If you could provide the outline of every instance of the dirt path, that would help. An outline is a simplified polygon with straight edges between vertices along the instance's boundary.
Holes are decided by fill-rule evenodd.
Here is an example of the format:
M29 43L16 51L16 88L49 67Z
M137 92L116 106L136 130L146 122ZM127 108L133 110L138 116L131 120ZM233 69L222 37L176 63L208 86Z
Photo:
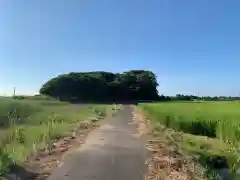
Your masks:
M133 134L136 133L136 127L130 123L132 123L132 114L133 108L126 105L118 114L117 116L108 121L98 128L92 131L87 138L84 145L72 154L66 157L64 164L54 173L49 177L49 180L140 180L144 180L144 175L147 170L145 163L147 152L145 148L145 143L139 138L134 137Z

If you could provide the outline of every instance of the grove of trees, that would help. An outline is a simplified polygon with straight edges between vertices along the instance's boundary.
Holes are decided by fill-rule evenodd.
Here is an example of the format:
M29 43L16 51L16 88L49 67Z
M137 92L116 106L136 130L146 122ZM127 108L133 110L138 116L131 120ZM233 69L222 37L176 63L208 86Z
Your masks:
M131 71L120 73L115 73L99 71L93 72L74 72L67 74L63 74L51 79L47 83L43 84L40 90L40 94L47 95L62 100L74 102L89 101L99 101L97 102L106 101L146 101L157 100L159 99L157 88L158 84L156 79L156 75L151 71L139 70L131 70Z
M47 83L43 84L40 90L40 94L50 98L56 98L60 100L68 101L73 102L106 102L113 101L117 102L130 101L144 102L153 101L192 101L196 100L213 101L224 101L239 100L240 98L238 97L215 96L215 97L206 96L200 97L201 96L187 95L178 94L175 96L170 96L158 95L157 87L158 85L156 76L153 72L144 70L132 70L127 72L119 73L114 73L101 71L89 72L74 72L60 75L51 79Z

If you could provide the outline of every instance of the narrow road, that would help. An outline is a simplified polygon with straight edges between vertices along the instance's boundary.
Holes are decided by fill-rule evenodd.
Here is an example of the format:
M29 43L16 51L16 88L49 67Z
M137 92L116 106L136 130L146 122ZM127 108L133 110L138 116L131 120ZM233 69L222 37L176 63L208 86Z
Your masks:
M65 160L63 166L58 169L54 174L50 176L49 180L144 180L144 175L148 167L145 165L146 151L144 146L144 142L140 139L131 136L136 132L136 128L132 124L132 114L133 108L127 105L118 113L117 116L110 119L99 128L91 132L87 138L85 144L74 153L68 156Z

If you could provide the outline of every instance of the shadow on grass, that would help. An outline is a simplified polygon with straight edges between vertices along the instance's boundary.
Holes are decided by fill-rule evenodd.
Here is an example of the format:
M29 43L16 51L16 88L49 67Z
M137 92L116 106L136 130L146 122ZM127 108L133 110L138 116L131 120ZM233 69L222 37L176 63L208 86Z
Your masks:
M216 169L224 168L228 168L229 166L227 160L227 158L225 156L211 155L205 153L199 152L197 153L196 153L198 157L198 161L202 166Z
M9 173L7 175L0 177L0 180L46 180L50 174L51 173L45 173L39 172L31 167L24 167L17 164L14 164L9 166Z
M230 164L231 163L229 159L226 158L228 157L216 155L211 155L204 153L199 152L197 153L196 153L198 157L198 161L202 166L206 168L205 176L208 178L213 178L214 176L216 180L217 179L221 180L219 179L223 178L225 180L226 177L227 179L231 176L232 176ZM217 177L218 175L218 178L216 178Z

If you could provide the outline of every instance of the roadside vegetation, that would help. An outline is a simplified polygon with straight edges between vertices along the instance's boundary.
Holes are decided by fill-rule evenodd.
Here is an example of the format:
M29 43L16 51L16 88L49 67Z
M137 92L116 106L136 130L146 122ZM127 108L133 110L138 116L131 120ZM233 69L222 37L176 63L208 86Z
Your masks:
M52 100L46 100L43 98L37 97L37 99L28 97L20 98L21 100L15 97L16 98L0 98L0 175L8 172L9 165L14 164L21 164L27 160L29 156L33 156L39 148L46 147L51 154L51 148L55 139L64 136L69 135L76 126L88 121L99 119L105 116L109 110L114 111L119 106L114 107L111 105L95 105L91 104L81 105L75 105L51 99Z
M183 102L179 102L146 103L139 104L139 107L143 109L148 115L154 124L161 124L168 129L172 129L176 132L181 132L181 140L178 138L177 142L185 152L187 152L194 156L203 166L206 166L209 158L215 156L225 156L230 167L230 171L233 173L240 168L239 160L240 150L239 152L240 130L240 110L239 112L240 104L238 101L198 102L187 101Z
M49 80L43 84L39 91L41 95L33 96L15 96L12 98L0 98L0 174L5 173L8 169L8 165L12 163L21 163L25 161L29 155L36 153L37 149L45 145L51 154L51 147L54 139L59 136L63 136L70 132L77 124L81 124L86 120L96 120L107 115L110 110L113 116L122 107L118 105L106 105L114 103L140 103L137 107L143 109L156 127L155 130L165 132L157 133L159 137L170 132L172 140L185 152L196 158L198 162L205 167L209 158L215 155L226 157L232 173L240 168L240 150L239 146L240 138L240 109L239 97L226 97L222 96L218 97L203 97L191 95L159 96L157 88L158 84L156 75L153 72L144 70L133 70L121 73L115 73L99 71L95 72L74 72L60 75ZM80 105L76 103L85 103Z
M28 157L37 153L38 149L44 147L51 153L53 142L55 139L68 134L77 126L86 121L95 122L110 113L115 116L117 112L122 107L116 103L135 102L139 100L153 100L158 98L157 83L155 74L150 71L140 70L134 70L121 73L101 72L75 72L60 75L49 80L39 89L40 95L32 96L14 96L11 98L0 98L0 175L6 173L9 169L9 164L20 164L26 161Z

